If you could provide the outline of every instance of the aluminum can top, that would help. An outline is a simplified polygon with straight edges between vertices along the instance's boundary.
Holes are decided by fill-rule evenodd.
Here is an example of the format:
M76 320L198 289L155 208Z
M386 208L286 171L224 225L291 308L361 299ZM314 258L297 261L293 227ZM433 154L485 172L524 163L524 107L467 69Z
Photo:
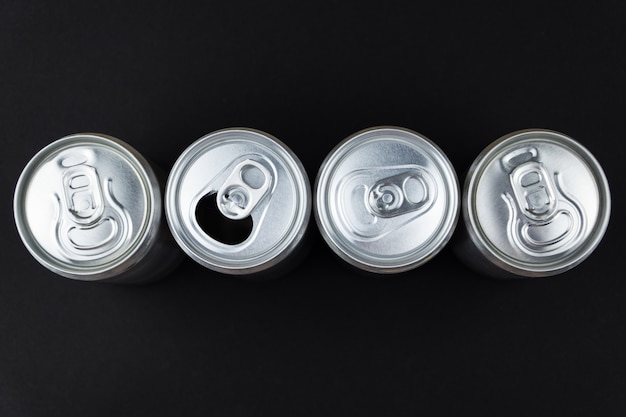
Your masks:
M64 137L43 148L28 162L17 183L14 196L14 214L18 231L29 252L43 265L59 275L79 280L98 281L120 275L137 263L145 256L156 237L162 212L161 197L157 177L147 161L133 148L121 140L102 134L82 133Z
M174 164L167 182L165 202L167 220L174 237L183 250L193 259L205 267L223 273L238 275L245 275L263 271L281 262L298 246L307 228L311 209L311 192L307 175L299 159L286 145L267 133L247 128L228 128L211 133L197 140L184 151ZM242 235L239 230L248 226L247 231Z
M611 207L609 185L601 166L591 153L575 140L561 133L544 129L528 129L514 132L494 141L476 159L468 171L463 191L463 216L470 238L487 260L502 269L516 275L527 277L539 277L553 275L567 271L580 263L597 247L607 228Z
M427 138L411 130L392 126L381 126L363 130L348 137L330 152L320 168L316 182L315 215L321 234L332 249L343 259L352 265L369 272L382 273L393 273L405 271L421 265L437 254L448 242L455 228L459 214L459 185L453 166L440 148Z

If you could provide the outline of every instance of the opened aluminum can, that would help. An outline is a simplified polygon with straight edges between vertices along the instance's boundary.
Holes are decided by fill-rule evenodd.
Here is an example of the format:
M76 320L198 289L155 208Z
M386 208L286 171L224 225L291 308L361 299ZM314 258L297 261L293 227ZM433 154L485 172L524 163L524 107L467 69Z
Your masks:
M516 131L493 142L475 159L468 172L463 189L462 208L464 227L455 251L467 264L485 274L497 277L545 277L565 272L579 264L590 255L602 239L609 221L611 207L609 186L601 166L591 153L575 140L559 132L541 129Z
M57 140L38 152L27 164L18 181L14 197L14 212L17 228L23 242L33 257L50 270L62 276L78 280L103 282L134 283L150 281L161 278L175 267L183 256L167 230L158 179L153 169L143 156L125 142L107 135L85 133L71 135Z
M247 128L230 128L211 133L197 140L184 151L174 164L167 182L165 202L167 220L174 237L182 249L195 261L208 268L221 273L251 277L272 277L267 274L258 274L264 271L278 272L277 266L286 266L288 257L291 263L300 249L309 222L311 206L311 192L307 175L299 159L286 145L267 133Z
M353 134L332 150L321 165L316 182L315 216L321 234L332 250L347 263L365 271L384 274L406 271L423 264L439 253L449 240L455 228L459 213L459 186L454 168L442 150L426 137L407 129L398 127L374 127Z

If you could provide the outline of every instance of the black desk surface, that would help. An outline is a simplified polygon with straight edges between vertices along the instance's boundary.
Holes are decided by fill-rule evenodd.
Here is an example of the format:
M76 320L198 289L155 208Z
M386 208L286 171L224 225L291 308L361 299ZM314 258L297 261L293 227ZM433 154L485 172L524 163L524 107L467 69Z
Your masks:
M626 10L617 0L584 5L472 3L460 7L432 4L313 2L309 4L266 2L152 2L143 7L125 2L51 2L0 1L0 138L4 156L0 168L2 235L0 294L0 416L325 416L626 416L626 296L621 239L624 233L626 68ZM407 127L428 136L445 151L461 175L486 144L513 130L536 127L553 129L572 136L593 152L604 168L611 185L613 213L607 234L597 250L580 266L558 277L510 282L485 279L466 269L447 247L429 263L411 272L382 279L361 276L345 267L322 241L313 222L313 250L294 272L278 280L253 283L215 274L187 259L170 277L151 285L132 288L74 281L53 275L32 259L17 236L11 205L15 183L24 165L37 151L57 138L76 132L101 132L124 139L167 172L186 146L207 133L224 127L243 126L264 130L284 141L301 159L312 180L328 150L357 130L381 124Z

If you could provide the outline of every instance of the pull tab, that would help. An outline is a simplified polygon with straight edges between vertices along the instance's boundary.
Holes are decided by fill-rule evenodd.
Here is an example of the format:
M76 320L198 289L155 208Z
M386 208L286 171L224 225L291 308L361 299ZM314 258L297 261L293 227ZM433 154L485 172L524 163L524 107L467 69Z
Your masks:
M532 220L539 221L546 220L552 217L557 209L557 196L556 187L546 168L541 162L530 161L522 164L515 168L510 174L510 181L516 201L525 216Z
M376 167L356 170L346 174L339 183L336 192L333 197L337 211L337 220L342 226L346 234L359 241L375 241L402 227L428 212L437 199L437 184L434 176L424 167L416 165L397 165L399 166Z
M507 193L502 196L509 209L508 234L515 246L527 253L534 256L546 256L551 255L560 250L565 250L577 241L582 232L584 223L584 214L581 207L563 188L560 174L551 175L545 165L539 161L539 155L537 149L533 147L524 147L514 150L502 158L502 165L509 171L509 180L513 192L513 196Z
M534 147L526 146L514 150L502 157L502 163L506 171L510 171L517 166L529 161L533 160L537 160L538 154L538 150Z
M269 189L272 181L272 177L268 169L258 162L248 159L237 164L218 191L217 196L217 202L220 212L225 216L231 219L236 220L242 219L248 216L264 197Z
M77 165L66 169L63 175L63 188L70 217L75 222L79 224L86 225L92 224L98 221L101 217L104 211L103 196L98 176L94 168L86 165Z
M100 178L95 168L86 164L87 156L80 154L72 154L63 159L60 164L64 169L62 177L62 189L63 197L59 197L59 216L56 226L56 233L59 244L73 260L89 260L103 257L120 247L130 230L131 221L128 214L112 195L110 179L103 190ZM65 204L61 204L61 199L65 199Z
M370 188L368 200L371 209L375 215L384 218L390 218L414 211L418 210L428 204L430 198L429 193L428 185L424 180L420 171L412 170L391 176L378 181Z

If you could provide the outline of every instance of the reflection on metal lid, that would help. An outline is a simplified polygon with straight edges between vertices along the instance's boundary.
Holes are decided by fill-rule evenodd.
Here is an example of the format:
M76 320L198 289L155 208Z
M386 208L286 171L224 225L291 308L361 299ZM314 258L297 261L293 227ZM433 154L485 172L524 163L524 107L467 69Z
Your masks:
M595 249L605 232L610 214L610 194L606 178L599 164L588 150L572 139L558 132L538 129L515 132L494 142L478 157L470 169L464 188L464 217L471 239L487 259L502 269L521 276L547 276L566 271L581 262Z
M14 203L16 223L20 234L30 253L45 266L61 275L82 280L99 280L118 275L136 263L146 249L142 245L155 234L152 230L159 221L160 205L160 194L157 180L148 165L139 154L122 141L105 135L89 134L77 134L60 139L41 150L26 166L17 184Z
M381 273L391 273L405 271L423 264L441 250L448 241L455 227L459 211L459 193L457 177L450 162L442 151L428 139L410 130L396 127L376 127L356 133L339 144L327 157L320 169L316 184L316 218L322 235L333 250L348 263L367 271Z
M166 190L166 214L172 233L179 244L189 256L205 267L228 274L250 274L262 271L279 263L291 253L301 240L308 224L311 204L310 189L308 178L299 160L287 147L275 138L263 132L245 128L223 129L204 136L189 146L177 160L170 174Z

